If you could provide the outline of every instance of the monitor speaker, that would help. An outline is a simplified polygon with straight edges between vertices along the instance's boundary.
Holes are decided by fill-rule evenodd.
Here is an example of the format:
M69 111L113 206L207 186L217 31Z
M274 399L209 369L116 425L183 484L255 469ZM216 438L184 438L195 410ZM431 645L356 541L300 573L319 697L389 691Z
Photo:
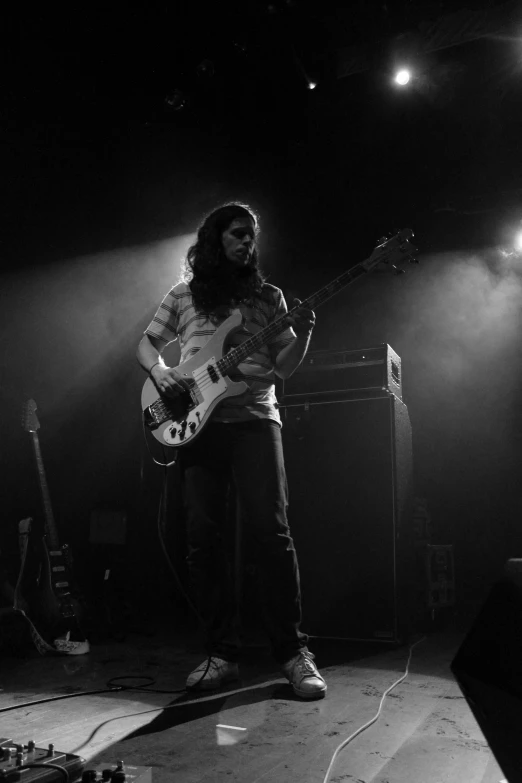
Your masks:
M509 783L522 783L522 559L511 559L507 563L501 576L493 586L485 602L451 664L451 668L470 707L497 761Z
M347 639L376 640L399 643L408 636L412 612L411 599L414 594L415 566L412 539L412 465L411 426L406 405L391 393L379 397L331 402L313 402L283 408L283 437L290 498L289 519L299 561L303 608L302 630L314 636Z

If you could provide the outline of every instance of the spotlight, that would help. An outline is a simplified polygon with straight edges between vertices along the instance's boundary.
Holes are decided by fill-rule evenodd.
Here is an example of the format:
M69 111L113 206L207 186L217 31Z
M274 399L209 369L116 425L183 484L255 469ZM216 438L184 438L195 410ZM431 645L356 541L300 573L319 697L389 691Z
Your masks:
M317 83L312 81L309 81L308 84L308 88L309 90L313 90L317 87Z
M409 70L405 69L400 69L402 70L397 71L395 75L394 80L398 85L403 86L409 82L411 78L411 74Z
M522 252L522 231L519 231L517 235L515 236L514 245L516 251L521 252Z
M185 106L186 100L185 96L182 91L178 89L174 89L174 90L167 94L164 99L164 107L167 112L172 112L181 110Z

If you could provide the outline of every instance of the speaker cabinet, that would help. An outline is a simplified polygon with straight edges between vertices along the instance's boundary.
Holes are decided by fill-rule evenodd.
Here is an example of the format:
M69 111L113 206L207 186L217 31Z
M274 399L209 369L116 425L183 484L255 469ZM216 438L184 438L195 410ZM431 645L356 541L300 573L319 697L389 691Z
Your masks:
M497 761L509 783L522 783L522 559L513 559L508 561L501 577L494 586L453 661L451 667L463 693Z
M324 403L310 402L283 408L283 436L290 497L289 519L300 566L303 609L302 630L314 636L337 638L402 642L408 634L415 569L412 536L412 469L411 426L406 405L392 394L377 397Z

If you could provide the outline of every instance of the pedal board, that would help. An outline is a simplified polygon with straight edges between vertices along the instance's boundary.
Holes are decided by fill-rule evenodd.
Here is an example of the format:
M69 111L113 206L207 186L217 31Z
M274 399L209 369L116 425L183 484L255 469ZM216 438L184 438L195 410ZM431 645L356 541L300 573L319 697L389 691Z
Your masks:
M16 743L10 739L0 738L0 783L15 783L20 780L26 783L58 783L66 778L64 774L58 767L66 770L70 783L103 782L114 781L114 783L152 783L152 768L128 765L120 762L114 765L109 762L93 762L86 768L87 761L80 756L55 750L52 744L45 748L38 748L32 740L26 744Z
M66 770L71 782L80 779L86 762L82 757L68 753L56 751L51 743L47 748L38 748L32 740L25 744L14 742L10 739L0 738L0 783L14 783L18 781L45 783L53 783L64 780L64 774L58 769L54 769L53 764Z

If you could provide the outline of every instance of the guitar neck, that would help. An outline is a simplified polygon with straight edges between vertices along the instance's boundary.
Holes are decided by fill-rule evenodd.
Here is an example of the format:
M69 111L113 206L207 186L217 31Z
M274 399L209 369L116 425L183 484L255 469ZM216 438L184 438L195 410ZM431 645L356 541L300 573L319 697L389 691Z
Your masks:
M350 269L294 307L287 313L277 319L272 323L225 354L217 364L220 371L225 374L234 368L268 342L289 327L288 318L300 307L306 307L313 310L331 298L356 279L367 272L364 261Z
M44 466L38 435L36 431L31 431L38 475L44 511L45 525L46 534L52 549L57 549L60 547L58 535L51 504L47 481Z

